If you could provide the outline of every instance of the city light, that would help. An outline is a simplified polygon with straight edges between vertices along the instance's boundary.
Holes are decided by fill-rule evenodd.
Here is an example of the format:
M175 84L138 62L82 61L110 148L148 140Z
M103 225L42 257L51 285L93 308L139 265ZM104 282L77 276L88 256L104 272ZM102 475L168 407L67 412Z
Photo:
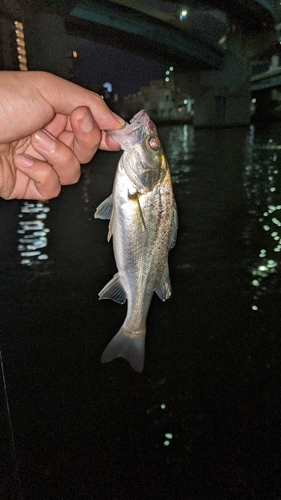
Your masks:
M182 21L186 18L188 13L187 9L183 9L180 14L180 20Z
M166 77L165 78L165 82L169 82L170 80L170 75L171 77L170 73L174 70L174 67L172 66L170 66L169 69L167 69L165 73Z
M14 21L14 23L16 38L17 50L18 54L19 68L22 71L27 71L28 67L27 66L27 61L25 45L24 32L23 23L19 21Z

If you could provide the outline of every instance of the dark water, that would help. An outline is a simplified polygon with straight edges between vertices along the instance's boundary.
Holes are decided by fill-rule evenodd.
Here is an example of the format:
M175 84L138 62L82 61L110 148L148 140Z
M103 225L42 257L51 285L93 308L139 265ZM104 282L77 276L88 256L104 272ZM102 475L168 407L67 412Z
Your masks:
M281 499L280 353L281 157L281 128L279 124L266 129L241 129L213 131L195 131L189 126L161 127L160 133L171 167L179 212L180 226L177 244L170 254L170 269L173 288L172 298L164 304L155 296L148 316L145 369L142 374L135 373L123 359L105 365L100 363L101 352L123 323L126 308L110 301L97 301L97 293L116 271L111 246L106 242L107 222L93 219L94 209L110 192L118 154L99 152L84 173L78 185L64 188L60 197L48 203L0 202L1 346L6 388L1 383L1 458L0 499L65 500L144 500ZM8 417L7 397L11 421Z

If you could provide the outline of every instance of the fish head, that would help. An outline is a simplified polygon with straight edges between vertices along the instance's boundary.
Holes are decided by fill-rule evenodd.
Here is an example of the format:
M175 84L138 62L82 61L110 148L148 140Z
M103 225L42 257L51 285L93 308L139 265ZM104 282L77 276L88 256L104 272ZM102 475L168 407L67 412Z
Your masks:
M123 162L123 166L128 176L140 193L145 193L153 190L153 189L160 179L161 175L161 170L164 160L164 155L155 124L151 121L145 110L140 110L132 119L129 124L121 129L107 132L121 147L125 152L125 157Z

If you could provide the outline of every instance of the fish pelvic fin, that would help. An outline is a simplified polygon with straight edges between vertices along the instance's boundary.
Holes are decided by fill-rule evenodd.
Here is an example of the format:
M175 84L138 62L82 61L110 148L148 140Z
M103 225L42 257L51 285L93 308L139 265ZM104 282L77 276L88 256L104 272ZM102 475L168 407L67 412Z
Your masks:
M141 330L137 332L135 331L131 331L123 325L115 336L107 346L102 355L101 360L104 363L109 362L116 358L121 357L127 360L133 369L137 372L142 372L144 364L145 346L145 337L146 329Z

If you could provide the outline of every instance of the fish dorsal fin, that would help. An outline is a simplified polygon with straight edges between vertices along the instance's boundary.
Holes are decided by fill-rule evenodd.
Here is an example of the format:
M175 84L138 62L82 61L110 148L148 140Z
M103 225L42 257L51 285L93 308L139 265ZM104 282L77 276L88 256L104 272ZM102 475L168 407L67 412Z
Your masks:
M111 218L113 207L112 199L112 195L111 195L107 198L98 206L94 215L95 218L98 218L106 220L107 218L108 220Z
M126 295L122 285L119 278L119 273L118 273L114 275L114 276L104 287L99 293L99 299L109 299L113 300L118 303L123 304L126 302Z
M177 206L175 201L174 204L173 218L171 231L169 245L169 250L171 250L175 245L177 237L178 221L178 219Z
M159 298L163 301L167 300L171 295L171 284L170 280L168 262L166 262L160 281L156 290L156 292Z

